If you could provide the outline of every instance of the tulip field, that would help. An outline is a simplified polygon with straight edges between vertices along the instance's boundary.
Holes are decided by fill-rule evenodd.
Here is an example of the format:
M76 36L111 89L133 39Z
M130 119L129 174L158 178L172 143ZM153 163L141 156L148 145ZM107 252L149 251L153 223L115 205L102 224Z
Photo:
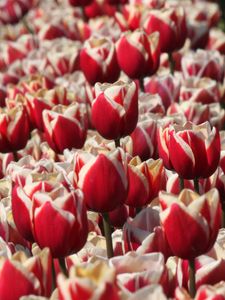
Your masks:
M0 300L225 300L225 0L6 0L0 0Z

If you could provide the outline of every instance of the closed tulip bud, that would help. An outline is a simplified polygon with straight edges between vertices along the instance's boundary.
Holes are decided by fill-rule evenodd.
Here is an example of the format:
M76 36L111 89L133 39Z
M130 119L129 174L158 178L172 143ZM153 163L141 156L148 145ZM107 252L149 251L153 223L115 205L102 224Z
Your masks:
M126 176L127 172L125 159L122 150L115 150L115 151L103 153L99 154L96 156L89 154L85 155L85 164L80 167L79 173L77 173L78 181L78 187L83 191L84 195L84 199L88 208L95 211L100 212L108 212L113 210L124 204L127 194L127 178ZM76 162L75 164L75 170L77 170ZM115 190L115 186L117 187Z
M122 11L124 17L127 23L129 29L132 30L132 31L137 29L140 28L140 23L143 13L144 9L144 6L140 5L128 4L123 6Z
M176 8L169 8L161 10L151 10L146 16L143 20L143 26L147 33L149 34L155 31L159 31L160 35L160 43L162 52L171 52L182 47L185 41L187 32L186 23L186 18L184 10L181 6Z
M159 64L160 52L159 33L155 32L148 36L143 29L138 29L133 32L125 32L117 42L117 47L116 45L118 62L121 69L131 78L137 78L142 77L146 75L150 75L155 73L158 68ZM134 62L131 64L130 62Z
M96 97L92 104L92 122L97 131L106 139L118 139L122 137L130 134L135 128L137 123L138 117L138 90L137 85L133 81L129 83L125 83L121 81L119 81L113 84L103 84L97 83L95 86L95 91Z
M157 156L157 121L149 117L147 117L147 118L139 122L138 122L137 126L133 132L130 136L125 138L122 143L123 143L126 150L131 156L138 156L140 157L142 161L144 161L150 158L156 158Z
M172 167L179 175L185 179L192 179L200 177L206 178L213 174L218 166L220 157L220 139L218 131L214 126L212 129L208 122L197 125L188 122L183 126L171 125L170 128L165 129L161 134L162 139L160 139L161 143L159 148L160 150L160 155L166 163L170 162ZM202 168L203 164L205 168ZM166 146L167 142L168 148Z
M83 247L87 240L88 226L86 208L83 199L83 195L80 190L70 191L63 187L59 186L49 192L38 191L33 195L32 206L31 221L33 225L33 230L34 238L40 248L48 247L50 249L52 256L58 258L67 256L72 253L77 252ZM55 231L55 227L60 227L60 230Z
M221 221L221 208L218 191L215 189L210 190L209 192L201 196L190 190L185 189L177 196L164 192L159 193L159 200L163 211L160 214L162 225L164 229L167 240L174 255L184 259L192 259L210 250L214 244L216 240ZM187 226L189 230L184 234L183 230L184 226Z
M17 151L25 147L30 135L30 127L29 123L28 116L24 107L19 105L14 108L9 110L2 111L0 115L0 152L6 153L7 152L12 152Z
M181 85L179 80L170 74L166 74L160 73L156 75L145 79L144 84L145 88L144 88L146 92L153 94L159 94L162 100L162 102L166 110L172 103L180 101L179 100L180 88Z
M47 141L52 149L57 153L61 153L67 148L71 150L73 148L82 148L86 139L87 131L87 119L86 110L85 106L81 104L76 103L67 107L59 105L55 107L52 111L46 110L43 111L43 116L44 128Z
M115 47L114 43L110 40L104 37L91 37L90 39L86 40L80 53L80 67L89 83L93 85L97 82L113 82L117 80L119 76L120 70L117 61Z

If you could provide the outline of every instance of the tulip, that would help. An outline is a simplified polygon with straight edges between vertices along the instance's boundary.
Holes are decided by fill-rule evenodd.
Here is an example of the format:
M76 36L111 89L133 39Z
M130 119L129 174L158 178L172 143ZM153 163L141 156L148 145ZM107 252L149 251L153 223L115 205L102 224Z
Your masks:
M159 64L160 51L159 36L158 32L154 32L149 36L145 33L143 29L138 29L133 32L128 32L124 33L118 41L116 46L118 62L121 69L131 78L139 78L148 75L154 74L158 68ZM131 64L130 62L134 62Z
M164 229L169 243L172 250L175 255L184 259L194 258L195 257L205 253L212 247L216 239L220 225L220 221L221 209L219 199L219 194L216 189L212 189L207 193L201 196L190 190L185 190L177 196L162 191L159 195L160 204L163 210L161 217L162 225ZM189 228L188 235L179 232L182 227L183 222L190 225ZM178 231L175 240L173 234L174 230ZM209 210L209 215L205 215L206 206ZM180 215L179 218L175 216L175 210L177 216Z
M114 43L110 40L104 37L100 38L101 37L92 37L86 40L80 53L80 67L89 83L93 85L97 82L113 82L117 80L120 72L119 67L117 61L115 48Z
M119 287L123 290L127 290L131 292L135 292L139 289L152 284L161 284L166 294L168 290L168 272L164 262L164 256L160 253L153 253L145 254L141 255L134 252L130 252L123 256L118 256L110 259L109 265L114 267L116 272Z
M1 13L0 16L0 20L3 24L6 23L14 23L18 22L29 9L32 5L32 1L30 1L24 0L26 1L19 0L16 2L8 0L3 2L2 2L0 6L0 11L3 12L4 10L4 13Z
M185 41L187 32L186 23L186 19L184 10L181 6L176 8L171 8L160 10L151 10L143 20L143 26L147 33L149 34L155 31L159 31L160 35L160 43L162 52L171 52L182 47Z
M2 111L0 121L0 152L6 153L7 152L15 152L25 147L30 135L30 129L28 117L24 107L19 105L13 109Z
M79 52L81 47L81 43L77 41L78 42L71 41L65 38L64 38L57 40L53 43L51 48L49 52L48 50L47 57L47 65L53 69L54 74L61 76L67 73L72 73L76 70L78 69L79 63Z
M123 6L122 10L123 16L127 25L129 29L133 31L141 27L141 25L140 24L143 13L143 6L141 5L127 4Z
M24 187L16 185L14 188L12 202L14 219L19 232L28 240L35 240L41 248L49 247L53 256L59 258L66 256L74 252L76 252L82 248L86 241L87 233L87 222L86 209L83 200L82 194L79 190L71 191L67 190L62 184L56 182L46 181L29 182L29 176ZM56 233L54 227L60 225L61 230ZM52 175L45 175L45 178L51 178ZM20 218L21 214L23 214L23 219Z
M151 202L154 198L158 196L159 191L164 188L166 179L165 178L165 169L164 171L162 160L154 160L150 159L142 163L138 157L134 157L128 164L128 180L129 182L128 195L125 203L129 206L137 208L141 208Z
M54 24L48 23L44 23L38 33L38 36L40 40L53 40L57 38L61 38L65 37L65 32L63 26L59 23L61 22L57 22Z
M67 300L69 296L71 299L75 299L90 300L96 297L100 299L119 300L118 291L115 282L115 272L114 268L109 268L106 263L100 262L99 261L92 264L80 266L73 266L70 270L69 274L69 278L65 278L61 273L58 277L58 280L59 300Z
M218 82L209 78L200 78L193 77L186 79L181 87L180 92L180 100L183 101L193 102L205 104L217 103L221 101L222 95Z
M58 153L62 153L66 148L70 149L75 148L81 148L84 144L86 138L87 130L86 108L82 105L76 104L66 107L60 106L56 106L52 111L46 110L43 111L43 116L44 128L47 141L53 150Z
M180 86L180 81L176 78L170 74L159 74L160 75L156 75L149 78L146 78L144 82L145 91L152 94L159 94L162 100L163 104L166 110L172 103L177 102L178 102L179 98Z
M18 299L23 296L32 294L35 295L41 295L49 297L51 294L51 258L50 253L48 249L44 249L39 254L29 258L22 252L18 252L13 255L11 259L1 257L0 272L0 298L3 299L13 300Z
M214 300L221 299L219 300L224 300L225 298L225 283L223 282L221 282L213 286L207 285L202 285L198 290L196 295L195 300L208 300L206 299Z
M206 255L201 255L195 259L196 277L196 284L197 290L202 286L206 284L210 284L212 285L225 280L224 271L225 273L225 260L223 259L215 259ZM178 284L181 285L186 288L188 287L188 262L185 260L180 260L178 261L177 270L177 274Z
M211 249L216 240L220 226L221 210L218 191L215 189L210 190L209 192L201 196L194 192L193 191L185 189L177 196L164 192L159 193L159 200L163 211L161 212L160 216L167 240L174 255L189 260L190 295L195 296L195 257L205 253ZM184 234L183 229L186 225L189 230ZM175 233L176 238L173 237Z
M123 238L124 248L125 252L132 251L136 251L136 253L141 254L156 252L161 252L164 256L166 260L172 253L166 238L163 229L160 224L159 212L155 209L149 207L144 209L136 215L134 219L128 219L123 228Z
M104 154L102 153L96 156L96 157L90 154L85 156L86 163L82 166L79 156L75 164L75 171L81 165L80 171L77 175L78 179L78 185L84 193L84 199L88 208L95 211L102 213L103 219L104 232L106 237L108 258L113 256L113 248L111 236L111 227L108 212L112 211L119 207L125 202L127 194L126 164L124 161L123 154L120 149Z
M117 140L124 136L129 135L135 128L137 123L138 117L138 90L135 82L126 83L119 81L113 84L103 84L97 83L95 86L95 91L96 97L92 104L92 122L94 126L97 130L104 138Z
M153 94L146 92L145 93L141 93L139 97L139 114L141 115L139 121L141 121L145 116L146 115L150 113L150 114L156 114L156 117L160 115L164 115L165 113L165 108L162 101L161 96L160 98L159 94Z
M77 178L77 183L79 188L83 191L84 195L84 199L88 208L94 211L103 213L111 211L122 205L125 201L127 194L127 190L128 186L126 174L127 174L126 165L124 154L121 150L117 149L108 153L101 153L96 156L89 154L83 153L83 164L81 159L77 158L75 162L75 170ZM78 169L81 165L79 172L77 172L77 167ZM117 187L115 190L115 186Z
M159 155L163 160L166 167L170 169L174 169L183 179L193 179L201 177L205 178L208 177L214 173L219 163L220 155L220 141L219 134L215 127L211 129L209 123L204 123L199 125L195 125L189 122L188 122L183 126L171 125L170 127L163 130L160 127L158 139L159 151ZM202 168L203 164L205 168Z
M207 77L217 81L221 81L222 83L224 76L224 59L222 55L217 51L209 51L198 49L195 53L190 52L183 56L182 61L182 69L183 75L186 79L187 78L191 76L203 77Z

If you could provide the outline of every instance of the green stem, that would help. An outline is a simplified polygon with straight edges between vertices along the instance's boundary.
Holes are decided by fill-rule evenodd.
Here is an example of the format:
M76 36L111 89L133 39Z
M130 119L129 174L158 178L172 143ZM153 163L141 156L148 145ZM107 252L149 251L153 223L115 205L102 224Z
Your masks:
M114 140L116 148L119 147L120 147L120 139L119 138Z
M199 182L198 178L195 178L194 181L194 188L195 192L199 194Z
M171 74L173 75L174 73L175 67L175 63L173 59L172 53L171 51L168 55L169 61L169 65Z
M82 5L81 7L82 11L83 19L84 22L88 22L88 20L87 16L85 12L85 6Z
M52 259L52 292L55 290L56 286L56 275L54 263L54 259Z
M180 189L180 193L184 188L184 179L183 178L179 176L179 181Z
M193 298L195 297L196 289L195 272L195 260L194 258L189 260L189 292L191 297Z
M142 207L137 207L136 210L136 215L140 212L142 211Z
M66 267L65 260L65 258L58 258L60 268L63 274L67 277L68 277L68 271Z
M111 233L111 228L110 221L108 213L102 213L103 221L104 234L106 239L107 254L108 258L110 258L114 256L113 249L112 238Z
M13 154L14 160L16 163L19 159L17 151L14 151Z
M143 76L139 78L140 89L143 93L145 91L144 88L144 76Z

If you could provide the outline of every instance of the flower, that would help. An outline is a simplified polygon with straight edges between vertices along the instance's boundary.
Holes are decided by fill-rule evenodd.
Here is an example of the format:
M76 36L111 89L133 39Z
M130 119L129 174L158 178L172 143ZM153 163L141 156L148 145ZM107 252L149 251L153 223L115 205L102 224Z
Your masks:
M192 259L210 250L215 243L221 222L221 208L218 191L215 189L210 190L209 192L201 196L190 190L184 189L178 196L164 192L159 192L159 199L162 210L160 217L169 245L174 255L184 259ZM184 229L188 227L188 231Z
M122 81L118 81L113 84L104 83L104 84L97 83L95 86L95 91L96 97L92 103L92 109L91 113L92 117L92 122L97 131L106 139L118 139L124 136L128 135L135 129L138 119L138 91L137 86L134 82L126 83Z
M80 67L89 83L93 85L97 82L113 82L117 80L119 76L120 70L117 61L115 47L114 43L109 39L105 37L91 37L87 40L86 40L80 53Z

